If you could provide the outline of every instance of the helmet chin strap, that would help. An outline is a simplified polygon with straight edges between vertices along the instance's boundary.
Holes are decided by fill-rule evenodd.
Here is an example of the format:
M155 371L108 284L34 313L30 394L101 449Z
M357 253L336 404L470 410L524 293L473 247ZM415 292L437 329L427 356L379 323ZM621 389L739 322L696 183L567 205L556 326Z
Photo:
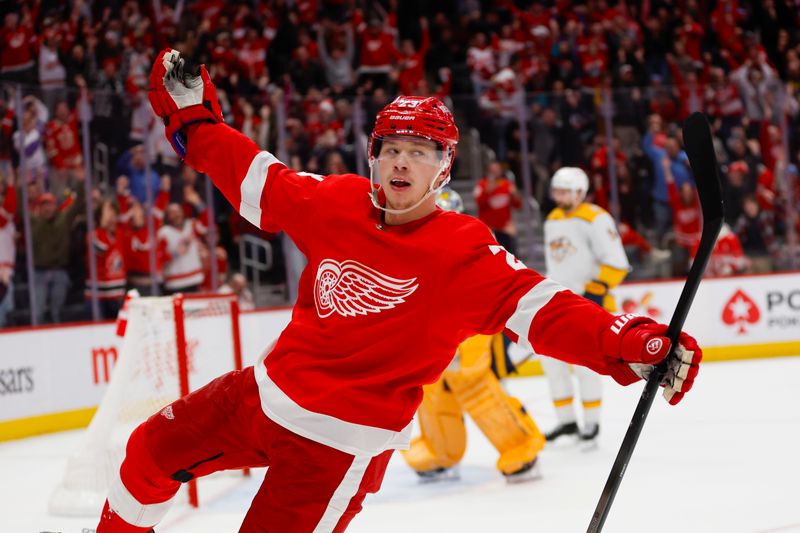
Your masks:
M443 180L439 187L434 187L437 179L446 169L449 164L449 157L445 157L442 161L438 170L431 181L428 189L424 195L420 199L420 200L410 207L402 209L394 209L386 207L380 205L378 196L382 186L375 187L374 176L374 172L376 159L372 158L369 163L370 167L370 180L371 190L368 194L374 207L375 207L387 213L397 215L407 213L417 208L429 197L439 192L449 181L449 177Z

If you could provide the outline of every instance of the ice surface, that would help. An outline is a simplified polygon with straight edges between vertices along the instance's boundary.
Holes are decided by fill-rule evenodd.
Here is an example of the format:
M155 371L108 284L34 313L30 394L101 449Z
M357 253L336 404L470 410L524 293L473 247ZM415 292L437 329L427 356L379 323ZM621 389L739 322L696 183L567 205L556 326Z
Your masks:
M800 357L705 364L695 388L679 406L672 408L657 398L607 521L603 532L760 533L800 532ZM494 468L496 453L473 425L469 425L469 447L462 464L460 481L421 486L398 454L392 459L381 492L366 499L365 507L348 528L348 533L453 532L585 532L641 390L641 384L623 388L606 381L599 449L586 453L572 445L549 446L541 455L543 479L528 483L508 486ZM0 444L0 499L2 506L1 533L93 533L97 519L51 517L46 513L47 498L60 479L68 455L77 446L81 431L72 431ZM158 533L235 533L263 474L257 470L250 479L233 476L200 481L201 509L192 511L181 499L157 529ZM510 379L508 389L522 400L544 431L555 422L544 378Z

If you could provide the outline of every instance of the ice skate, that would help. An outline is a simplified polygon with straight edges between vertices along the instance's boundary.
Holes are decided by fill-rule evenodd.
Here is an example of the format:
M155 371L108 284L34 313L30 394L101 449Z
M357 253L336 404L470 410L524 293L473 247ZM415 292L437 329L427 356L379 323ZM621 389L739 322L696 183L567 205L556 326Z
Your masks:
M579 433L579 429L576 422L570 422L572 423L561 424L557 425L554 429L549 432L545 434L546 442L553 442L561 437L568 436L577 436Z
M425 471L418 471L416 472L419 477L419 483L426 484L451 481L456 481L460 479L460 473L458 467L445 468L441 468Z
M593 423L592 424L588 424L579 432L579 444L582 451L591 451L597 448L598 446L599 424Z
M537 458L522 466L519 470L510 474L503 474L508 484L516 484L523 483L540 479L542 475L540 466L538 462L538 458Z

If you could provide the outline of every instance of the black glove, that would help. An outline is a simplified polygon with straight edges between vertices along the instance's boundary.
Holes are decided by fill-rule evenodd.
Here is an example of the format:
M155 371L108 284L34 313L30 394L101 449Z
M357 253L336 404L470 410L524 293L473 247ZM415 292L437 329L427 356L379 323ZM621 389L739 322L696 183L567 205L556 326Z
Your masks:
M608 292L608 285L602 281L596 280L592 280L586 284L584 294L583 292L583 297L593 302L602 307L604 307L604 299Z

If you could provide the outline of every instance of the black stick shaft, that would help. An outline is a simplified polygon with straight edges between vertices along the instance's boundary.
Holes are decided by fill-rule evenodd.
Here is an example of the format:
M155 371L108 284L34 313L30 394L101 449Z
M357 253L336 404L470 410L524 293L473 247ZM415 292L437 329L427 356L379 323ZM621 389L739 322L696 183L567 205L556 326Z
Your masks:
M640 435L661 382L667 370L667 365L677 346L678 337L684 324L704 271L712 252L723 221L722 196L717 164L708 122L701 113L693 113L684 124L684 141L691 166L696 180L703 216L704 225L698 250L665 335L670 339L672 346L667 357L653 370L646 384L589 525L587 533L599 533L602 529Z

